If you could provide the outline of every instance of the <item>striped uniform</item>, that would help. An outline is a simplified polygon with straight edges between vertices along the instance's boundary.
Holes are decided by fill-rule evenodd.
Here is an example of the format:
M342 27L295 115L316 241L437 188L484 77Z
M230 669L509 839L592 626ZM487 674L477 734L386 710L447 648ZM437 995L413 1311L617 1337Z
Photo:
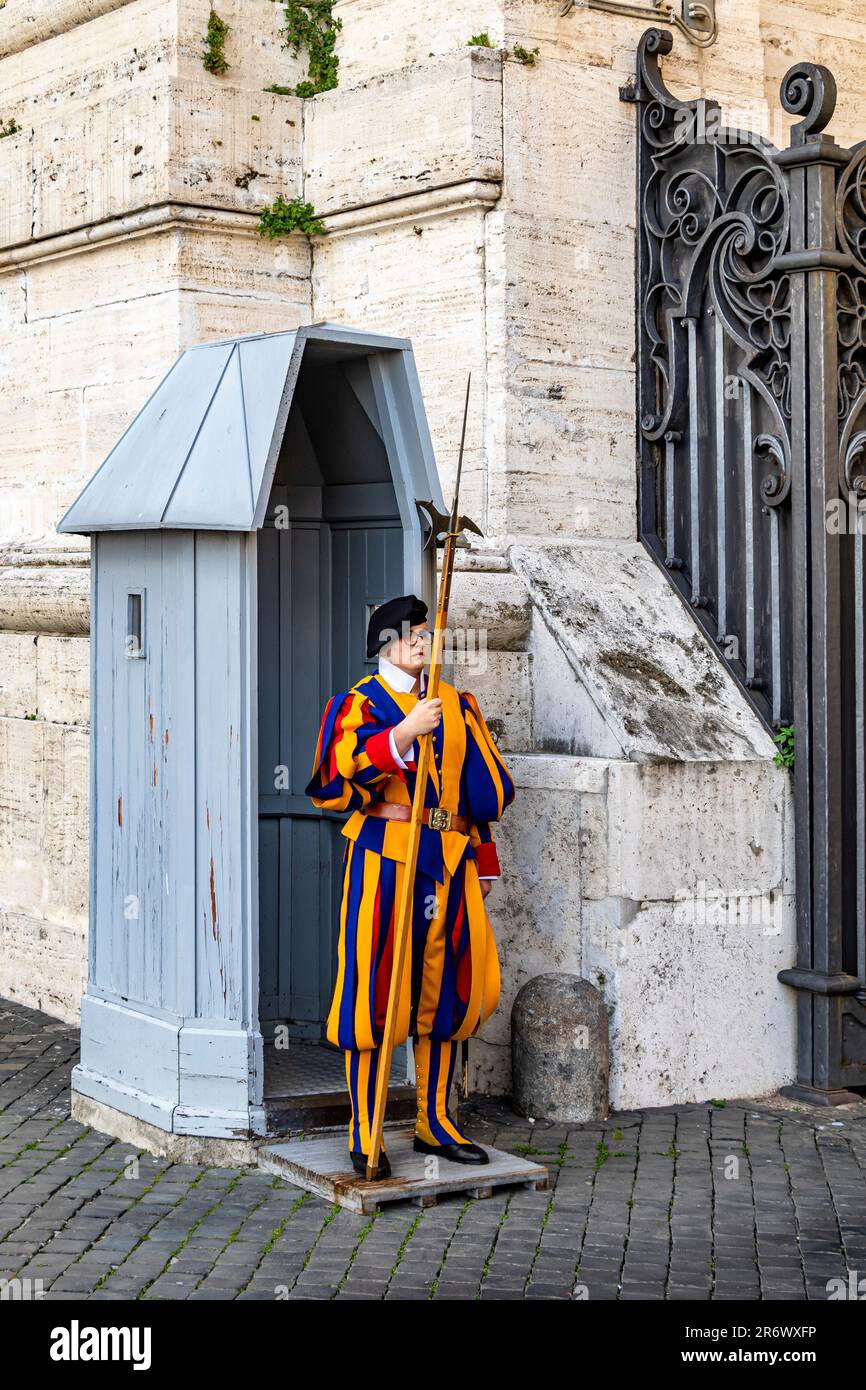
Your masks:
M418 1135L431 1143L465 1142L447 1108L458 1043L475 1033L497 1006L500 988L499 960L478 877L500 874L490 827L514 798L514 786L473 695L441 682L442 720L433 735L433 752L425 795L425 807L442 807L469 818L470 834L421 828L413 901L412 925L397 1012L396 1044L413 1037L418 1091ZM348 1146L358 1152L368 1152L378 1050L383 1034L390 981L395 909L399 898L409 832L409 822L364 816L364 809L375 799L411 806L415 783L415 764L408 760L405 772L396 764L389 747L389 733L416 705L417 695L396 691L378 674L363 678L350 691L331 697L322 719L312 776L305 792L317 807L352 812L342 832L347 839L339 935L337 979L325 1029L328 1040L346 1051L346 1066L353 1113Z

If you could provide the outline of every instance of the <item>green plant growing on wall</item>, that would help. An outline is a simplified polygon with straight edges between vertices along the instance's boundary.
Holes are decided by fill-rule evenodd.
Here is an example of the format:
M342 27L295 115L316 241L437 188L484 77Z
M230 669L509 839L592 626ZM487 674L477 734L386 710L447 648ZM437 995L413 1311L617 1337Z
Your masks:
M288 203L279 195L272 205L263 209L260 215L258 231L260 235L270 240L289 235L297 229L309 237L315 235L324 235L326 231L323 221L315 214L313 206L296 198Z
M295 88L277 84L271 84L263 89L263 91L283 96L288 96L295 95Z
M517 44L512 51L512 56L524 65L535 65L536 59L540 52L539 46L529 50Z
M0 124L0 138L5 138L20 132L22 128L15 120L14 118L10 118L7 122Z
M488 33L485 31L471 37L468 42L467 46L476 46L489 48L495 47L491 41Z
M794 767L795 755L795 734L793 724L780 727L773 740L778 749L773 762L778 766L786 767L790 769Z
M285 47L291 49L295 58L303 47L308 56L307 78L294 88L294 94L303 99L337 87L339 62L335 49L337 36L342 27L342 20L333 17L334 0L285 0L286 27L282 32Z
M202 57L203 65L207 71L215 75L224 75L230 68L224 53L226 38L231 28L222 20L215 10L211 8L205 40L205 47Z

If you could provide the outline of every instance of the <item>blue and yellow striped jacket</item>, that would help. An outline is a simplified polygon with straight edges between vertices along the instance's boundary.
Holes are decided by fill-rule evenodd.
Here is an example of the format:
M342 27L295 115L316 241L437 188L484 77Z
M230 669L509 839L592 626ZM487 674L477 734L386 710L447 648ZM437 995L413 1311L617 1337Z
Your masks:
M311 778L305 790L318 808L353 812L342 833L348 838L391 859L405 859L408 822L365 817L363 811L374 798L411 806L415 785L415 764L410 762L404 772L394 760L389 749L389 732L415 707L417 696L393 690L380 674L362 678L347 692L336 694L328 702L321 723ZM464 853L476 859L481 876L498 876L499 863L490 827L514 798L514 784L473 695L442 681L439 692L442 702L442 719L433 736L433 752L425 795L425 807L442 807L469 818L470 836L454 831L436 831L423 826L417 869L441 883L443 866L453 873Z

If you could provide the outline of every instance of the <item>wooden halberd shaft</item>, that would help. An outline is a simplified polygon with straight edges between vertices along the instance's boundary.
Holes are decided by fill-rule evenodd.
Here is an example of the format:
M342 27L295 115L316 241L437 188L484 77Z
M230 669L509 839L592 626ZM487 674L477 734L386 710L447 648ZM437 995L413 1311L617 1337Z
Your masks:
M395 920L393 954L388 1000L376 1081L374 1110L370 1130L370 1147L366 1169L366 1180L374 1180L378 1166L388 1090L388 1083L407 944L411 928L414 887L433 737L432 733L421 735L405 860ZM471 373L467 385L454 500L445 541L433 638L425 698L432 699L438 695L456 545L460 535L457 525L459 491L465 440Z

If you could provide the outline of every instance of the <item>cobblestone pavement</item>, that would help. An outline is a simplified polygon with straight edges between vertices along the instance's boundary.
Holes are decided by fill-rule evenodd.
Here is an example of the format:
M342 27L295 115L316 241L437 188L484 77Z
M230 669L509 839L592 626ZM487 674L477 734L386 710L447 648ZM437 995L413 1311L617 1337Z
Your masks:
M78 1031L36 1011L0 1000L0 1278L41 1279L45 1297L53 1299L630 1299L827 1299L827 1280L866 1270L866 1104L832 1111L744 1101L685 1105L612 1114L607 1122L577 1126L530 1124L499 1102L482 1101L469 1108L467 1129L474 1139L537 1157L551 1169L551 1189L545 1193L516 1189L482 1200L451 1197L428 1209L397 1203L373 1217L357 1216L251 1168L203 1167L160 1160L75 1122L69 1117L69 1074L77 1056Z

